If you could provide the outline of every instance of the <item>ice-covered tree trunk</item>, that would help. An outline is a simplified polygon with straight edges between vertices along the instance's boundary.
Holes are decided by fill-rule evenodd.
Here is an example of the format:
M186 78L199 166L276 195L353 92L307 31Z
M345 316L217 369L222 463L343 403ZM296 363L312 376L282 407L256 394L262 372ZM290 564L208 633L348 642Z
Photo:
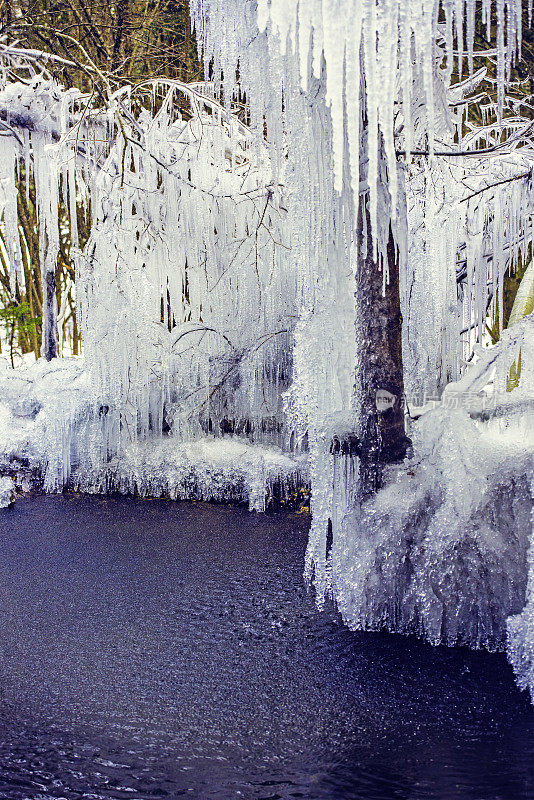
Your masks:
M43 287L43 317L42 338L41 355L49 362L58 355L57 305L56 292L55 260L50 261L49 257L47 256L45 265Z
M356 436L334 439L332 449L334 454L351 457L357 455L359 460L357 497L364 500L381 488L385 466L404 459L410 442L405 433L403 364L402 357L402 320L399 291L399 263L392 232L387 245L388 281L384 280L382 271L376 263L371 238L365 234L369 229L368 201L362 199L358 216L358 248L359 254L356 277L356 335L359 351L355 374L356 396L358 400L358 419L356 423Z
M346 437L334 438L332 450L335 455L358 457L358 469L354 471L354 479L357 484L353 489L356 498L362 500L375 493L383 485L384 466L400 461L405 457L409 441L405 434L404 409L404 377L402 351L402 321L399 279L401 253L397 247L393 226L402 227L401 216L406 212L401 190L397 192L398 205L396 221L392 219L392 199L387 181L388 172L382 140L378 146L377 225L378 242L372 235L371 209L372 203L370 190L360 194L352 236L356 245L357 260L355 272L355 303L354 312L356 344L354 375L355 416L353 432ZM368 158L369 132L367 115L360 121L361 139L360 186L369 186ZM360 100L360 109L365 110L366 98L364 93Z
M358 217L359 257L356 281L356 333L360 354L356 369L356 388L360 406L360 417L357 446L360 458L360 493L364 498L380 488L384 465L401 460L405 455L408 442L405 434L403 400L404 392L402 354L402 321L399 296L399 270L396 249L391 230L387 247L389 280L385 281L374 256L371 238L366 233L369 229L369 216L368 203L361 201Z
M41 354L48 362L58 356L58 337L57 322L58 314L56 292L56 271L59 246L59 154L58 148L50 146L49 141L51 134L40 134L36 132L32 136L32 145L35 185L39 224L39 253L42 272L43 301L42 339Z

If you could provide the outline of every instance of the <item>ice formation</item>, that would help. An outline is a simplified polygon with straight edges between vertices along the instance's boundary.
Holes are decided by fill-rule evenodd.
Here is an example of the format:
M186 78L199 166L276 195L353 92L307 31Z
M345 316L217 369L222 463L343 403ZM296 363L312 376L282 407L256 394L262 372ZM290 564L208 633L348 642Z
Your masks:
M199 479L198 490L187 489L186 471L191 457L173 446L208 436L241 435L257 449L237 448L232 461L236 478L227 485L228 496L250 497L251 507L260 508L279 481L296 483L300 468L295 460L275 454L285 442L282 395L289 384L292 366L289 343L296 316L296 278L286 267L283 220L286 213L279 187L273 183L267 148L241 122L212 99L204 86L188 86L172 81L156 81L114 93L108 108L79 108L88 99L75 92L64 92L40 74L23 83L8 83L0 96L8 123L24 137L23 148L13 138L1 137L7 157L2 185L6 240L18 243L15 182L17 164L23 163L35 179L39 219L43 287L51 287L44 310L43 356L55 356L56 302L48 275L57 255L59 203L69 209L72 247L77 271L76 290L81 313L85 364L83 378L90 386L91 403L64 394L56 414L45 415L44 484L49 491L71 486L154 491L154 479L133 467L141 457L141 441L160 442L161 457L185 462L168 483L168 495L222 498L224 485L208 489L209 479ZM92 232L83 250L78 248L76 212L81 203L91 210ZM15 248L10 258L13 280L18 280L19 258ZM230 468L215 447L215 461L222 464L220 480Z
M0 508L5 508L12 504L14 499L15 489L14 483L12 479L8 477L2 477L0 480Z
M305 568L320 601L332 594L350 626L418 632L433 641L501 648L508 613L510 654L522 685L532 685L532 566L526 610L519 617L526 587L531 485L525 477L534 452L525 424L533 407L532 317L516 325L487 354L481 349L488 312L502 315L503 274L524 261L532 245L531 155L522 121L504 113L504 85L521 43L522 0L497 0L497 101L483 127L470 128L463 103L484 75L473 72L475 3L470 0L192 0L191 7L211 82L193 87L162 79L113 92L105 107L34 72L35 55L1 45L0 59L31 75L21 82L5 69L0 108L6 129L0 140L0 200L13 282L21 272L15 177L22 163L35 178L45 294L43 356L55 356L56 306L52 276L57 252L60 205L67 210L77 273L76 292L82 315L84 360L2 377L6 442L1 458L14 469L17 451L40 469L47 489L121 490L181 497L246 499L258 510L278 484L287 491L310 475L312 524ZM365 503L358 493L358 457L332 451L332 438L360 433L365 424L360 376L365 355L356 335L365 299L355 292L360 259L369 242L384 287L388 286L390 232L399 268L407 410L431 400L440 406L421 415L413 430L415 460L391 472L389 485ZM82 205L91 212L91 236L79 247L75 210ZM232 109L232 99L247 94L247 126ZM11 380L27 381L20 406L8 388ZM469 67L463 81L451 85L453 63L461 74L464 53ZM490 24L492 1L483 0L483 17ZM450 408L455 391L463 408ZM485 406L489 386L495 403ZM517 381L509 386L512 363Z
M307 576L313 579L318 599L331 592L349 625L419 632L432 640L500 648L503 644L506 616L520 608L524 598L531 491L524 472L531 468L534 446L525 436L533 406L533 377L527 370L520 374L521 401L514 413L500 395L489 415L495 424L442 407L420 420L413 438L420 463L412 482L400 479L363 506L358 495L358 459L328 452L332 434L361 430L358 376L358 302L349 302L351 281L358 268L358 206L366 203L377 264L387 284L387 248L390 225L397 247L400 270L405 385L408 407L440 399L452 380L462 395L467 365L484 357L478 352L489 312L497 313L502 331L503 274L525 260L532 245L531 149L523 138L529 122L504 113L505 82L521 40L522 2L484 1L482 12L489 28L494 9L497 17L497 106L486 109L486 124L473 129L467 117L465 100L486 74L473 72L475 4L381 0L262 2L199 0L193 5L207 63L221 69L225 97L246 90L253 124L264 123L271 140L275 174L284 174L292 252L304 242L309 289L301 298L300 319L295 330L294 373L289 404L309 440L313 519L307 558ZM506 393L508 371L520 356L503 345L489 360L501 370L493 390ZM523 685L533 680L524 665L526 657L513 659ZM516 639L523 644L534 636L526 617ZM469 66L464 80L451 85L453 66L461 75L464 52ZM509 515L497 523L495 519L506 505ZM455 470L463 473L464 482L455 481ZM507 432L519 427L509 443Z
M534 444L532 409L534 319L531 315L506 332L495 348L481 350L458 382L448 384L440 400L428 403L413 426L414 456L399 467L392 467L385 488L363 505L347 502L347 495L354 491L354 465L338 458L337 502L339 535L334 538L331 558L332 580L338 606L349 626L359 629L386 629L422 635L433 643L460 644L501 650L506 642L506 618L524 608L527 577L526 556L531 537L532 475ZM528 649L527 612L510 623L510 636L523 624L522 635L515 635L513 661L525 687L529 679L518 654ZM526 372L521 374L521 385L507 392L510 369L520 353Z
M184 441L178 436L154 436L143 440L125 442L121 451L102 459L102 412L95 413L95 395L90 376L82 358L61 358L48 362L41 360L14 370L0 363L0 471L10 483L25 489L43 485L49 491L66 488L92 493L116 492L175 499L246 502L252 510L264 511L274 495L277 502L294 495L298 487L307 484L307 466L304 455L284 454L279 447L254 444L243 438L220 439L203 435L192 441Z
M534 547L531 540L528 556L528 569L527 602L522 612L508 619L508 632L507 645L508 657L514 668L518 683L522 689L528 689L534 703ZM533 471L531 466L530 470L531 496L534 496L534 486ZM531 515L531 522L534 527L534 516Z

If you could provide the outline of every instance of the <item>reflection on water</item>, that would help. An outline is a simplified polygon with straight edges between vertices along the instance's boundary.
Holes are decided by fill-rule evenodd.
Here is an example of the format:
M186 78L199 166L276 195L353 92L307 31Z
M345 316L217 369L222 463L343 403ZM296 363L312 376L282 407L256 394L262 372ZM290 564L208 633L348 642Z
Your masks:
M531 800L534 796L534 713L525 696L517 691L504 657L428 646L399 636L349 633L332 611L319 614L301 582L307 521L291 515L257 516L238 509L120 498L34 497L0 514L0 798L32 800L39 798L192 798L205 799L406 800Z

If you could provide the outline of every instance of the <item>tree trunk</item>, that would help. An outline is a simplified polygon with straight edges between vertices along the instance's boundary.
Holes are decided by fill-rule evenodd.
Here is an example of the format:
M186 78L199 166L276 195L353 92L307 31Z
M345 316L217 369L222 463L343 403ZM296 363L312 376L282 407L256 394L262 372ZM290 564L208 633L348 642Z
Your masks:
M57 338L57 315L56 290L55 269L53 268L46 271L44 282L44 293L41 354L48 362L57 357L58 351Z
M400 461L404 458L411 443L405 434L404 417L404 393L402 351L402 322L399 291L399 268L395 244L391 229L387 249L389 278L384 291L382 271L375 261L371 236L364 231L371 232L367 197L361 198L358 220L358 244L359 260L356 281L356 333L359 356L356 369L356 392L359 416L355 436L332 442L333 453L343 456L359 456L359 497L365 500L382 486L385 466Z
M363 228L364 213L367 231L371 230L367 203L361 200L358 231L360 256L359 260L356 292L357 318L357 335L360 357L357 369L357 395L361 404L360 429L358 433L362 498L371 494L381 487L384 466L402 460L406 454L409 441L405 435L404 416L404 393L402 351L402 322L399 291L399 268L396 249L391 229L387 248L387 258L389 270L389 281L383 287L383 273L374 259L371 236L364 237Z

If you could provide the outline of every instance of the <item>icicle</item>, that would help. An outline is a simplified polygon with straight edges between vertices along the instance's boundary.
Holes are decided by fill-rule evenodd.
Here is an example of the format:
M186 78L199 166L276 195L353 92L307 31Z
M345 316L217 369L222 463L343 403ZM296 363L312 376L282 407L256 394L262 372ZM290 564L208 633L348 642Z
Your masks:
M467 41L468 63L469 75L473 75L473 53L474 47L475 25L475 15L476 5L475 0L467 0L466 8L467 20Z
M346 102L348 146L352 183L352 187L358 187L355 199L359 204L360 160L360 149L361 145L360 132L360 122L361 112L360 105L361 83L361 37L362 15L361 8L358 3L353 9L349 22L348 40L352 43L356 57L350 57L345 47L345 92Z
M1 136L0 141L1 150L0 155L0 213L3 208L4 238L9 272L11 293L14 297L16 284L23 285L22 262L20 250L20 240L18 224L16 175L17 155L17 144L11 137Z
M464 15L464 0L454 0L454 6L456 29L457 51L458 75L460 82L462 78L464 49L463 43L464 35L463 37Z
M378 190L377 186L378 176L378 139L379 135L378 120L377 82L376 69L377 23L377 9L375 3L370 3L366 9L365 29L364 40L366 101L367 121L368 125L367 136L369 203L369 210L371 225L371 234L373 238L373 245L376 259L378 250L377 234Z
M488 41L491 39L491 29L492 7L492 0L483 0L483 17L485 21L486 25L486 37Z

